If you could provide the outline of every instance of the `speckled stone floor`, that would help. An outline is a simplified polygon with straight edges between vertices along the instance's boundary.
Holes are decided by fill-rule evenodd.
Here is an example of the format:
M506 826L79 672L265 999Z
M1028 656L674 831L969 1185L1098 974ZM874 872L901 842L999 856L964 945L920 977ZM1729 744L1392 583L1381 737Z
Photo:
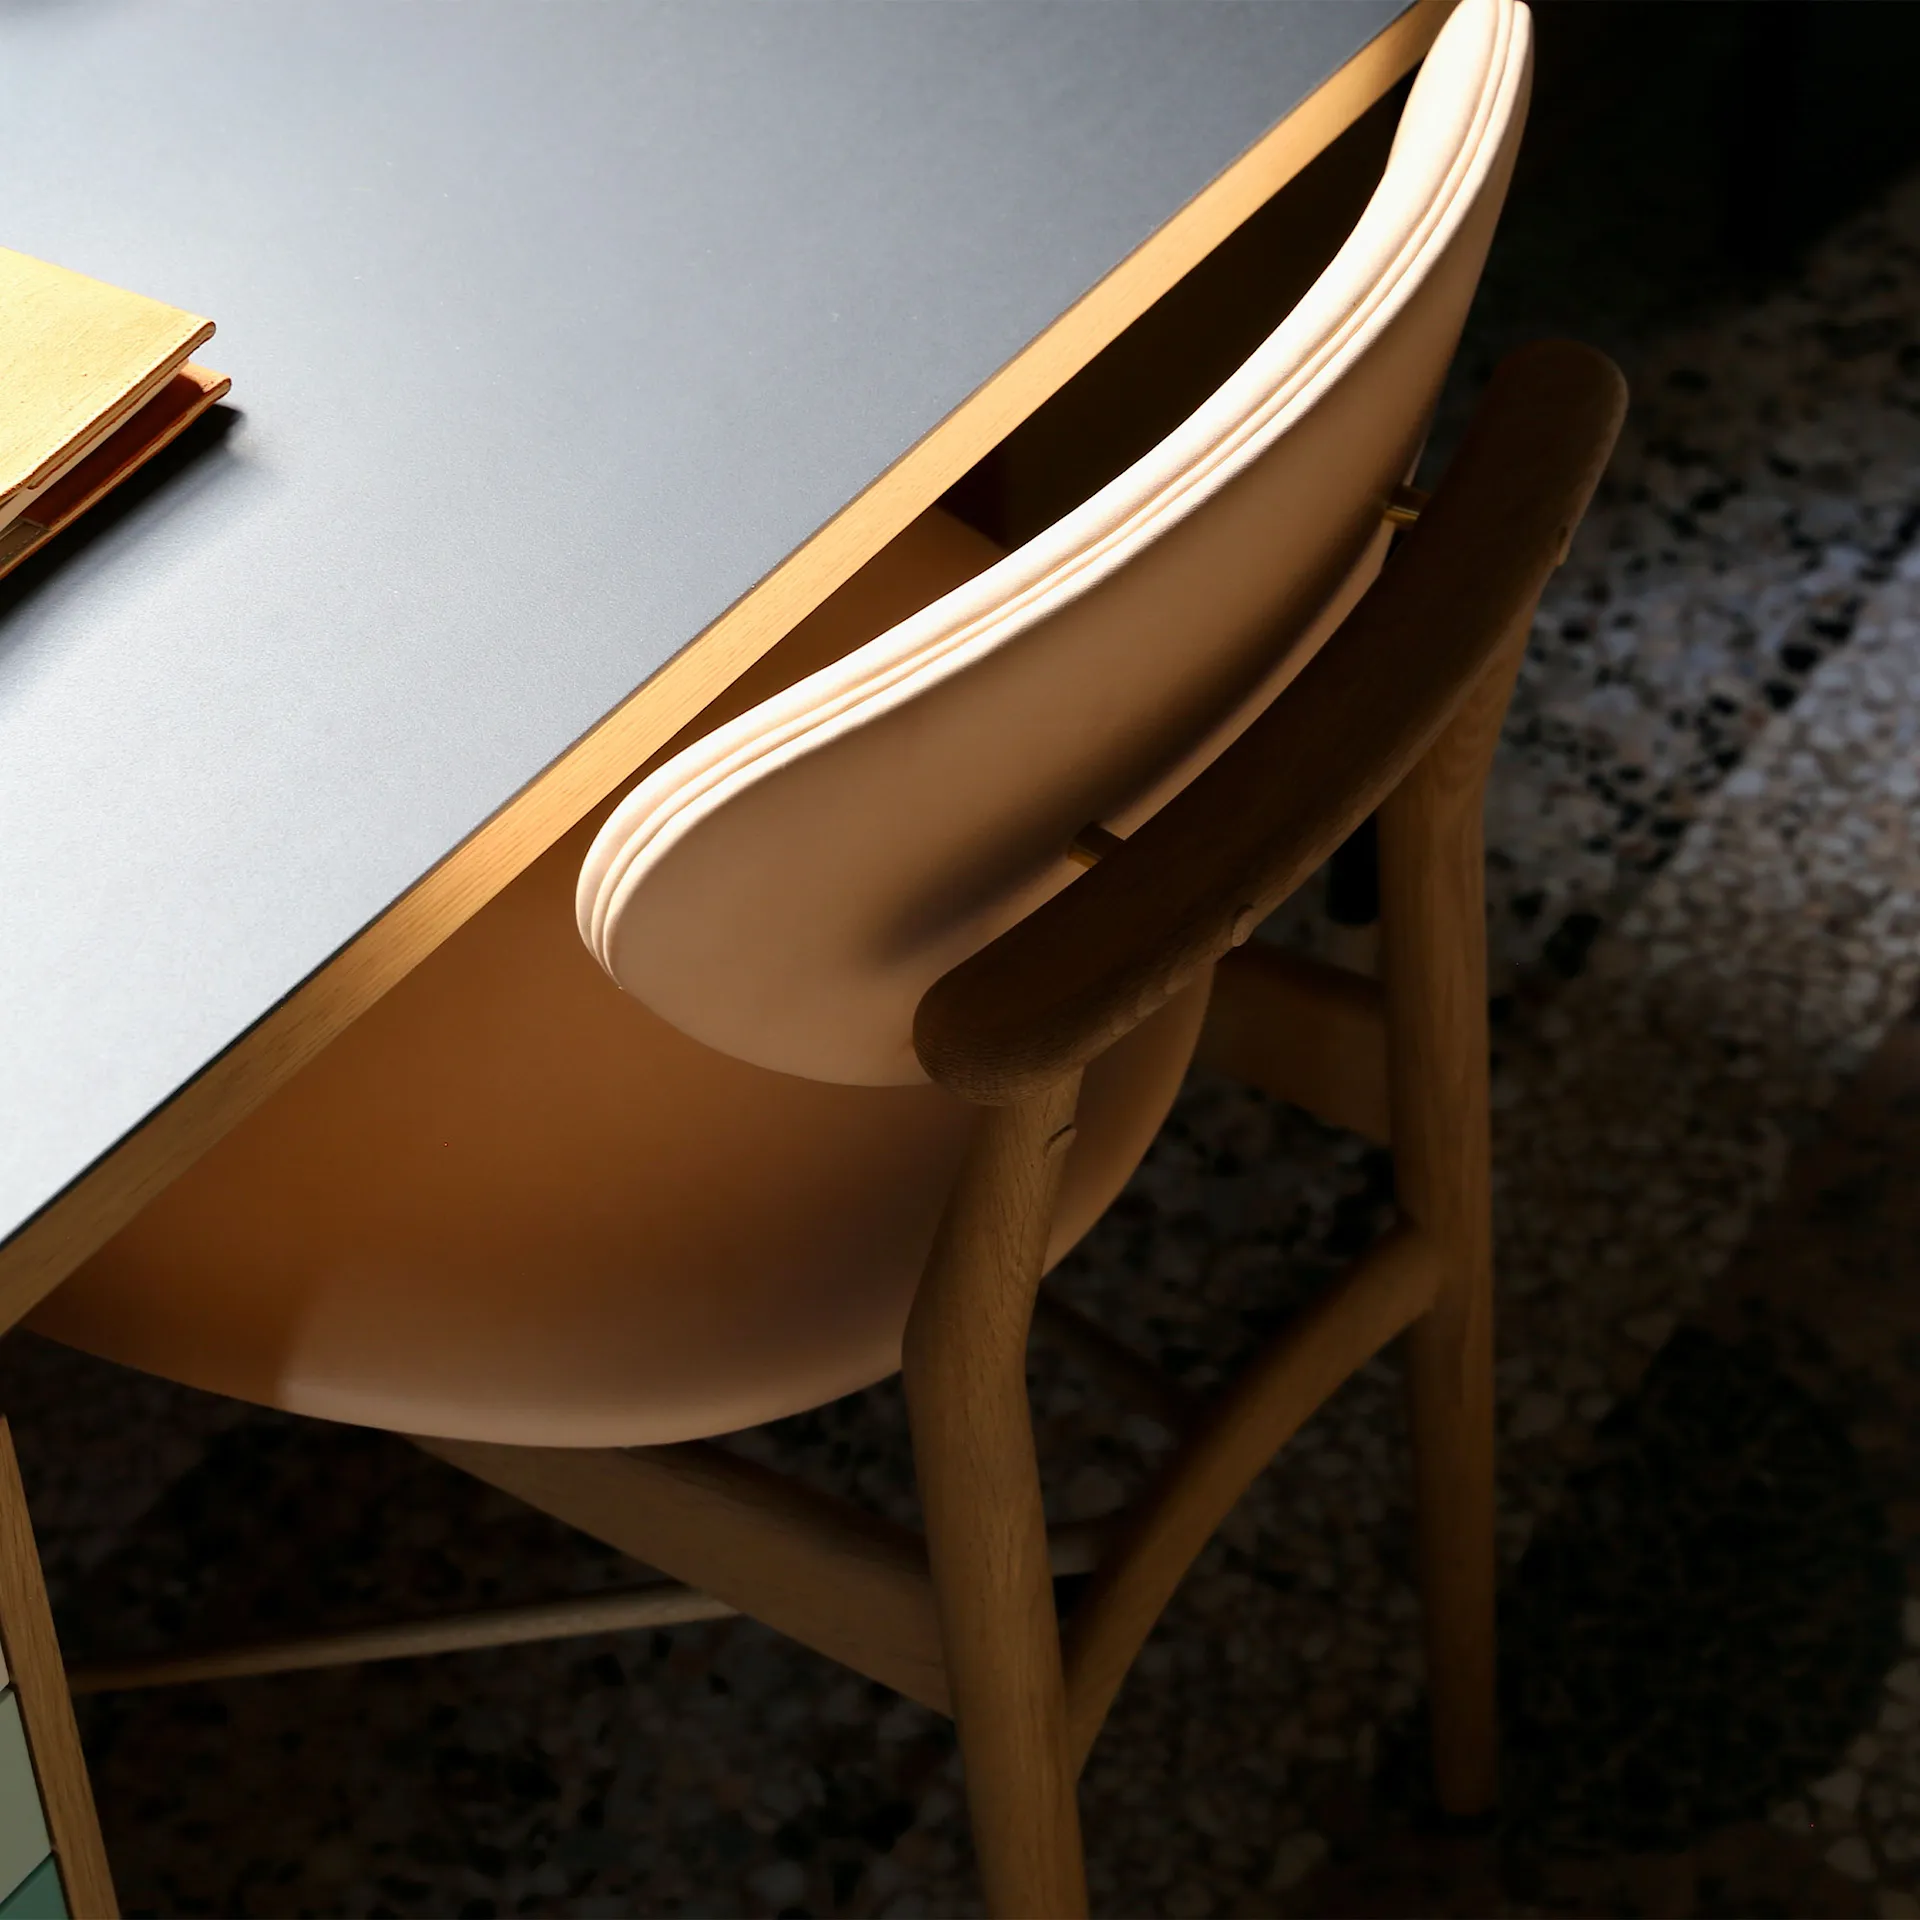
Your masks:
M1920 1914L1920 1151L1920 511L1920 177L1895 186L1764 292L1700 268L1655 180L1617 171L1606 222L1570 223L1603 140L1521 182L1436 445L1502 344L1533 331L1584 332L1624 359L1637 399L1613 476L1546 604L1497 770L1489 810L1499 1181L1505 1801L1496 1825L1455 1832L1425 1806L1417 1760L1422 1690L1396 1362L1390 1351L1348 1385L1251 1491L1188 1580L1121 1697L1082 1790L1096 1908L1110 1914ZM81 1720L127 1911L158 1914L906 1914L976 1912L952 1736L942 1722L743 1622L88 1701ZM17 1336L0 1346L0 1401L15 1425L62 1633L75 1659L587 1589L630 1580L632 1567L387 1438L232 1408ZM1195 1077L1147 1166L1062 1275L1072 1296L1201 1388L1363 1245L1391 1204L1385 1157L1229 1083ZM1056 1514L1097 1513L1140 1481L1168 1437L1041 1346L1031 1376ZM740 1442L748 1451L912 1514L899 1396L886 1387ZM1271 934L1328 938L1309 896Z

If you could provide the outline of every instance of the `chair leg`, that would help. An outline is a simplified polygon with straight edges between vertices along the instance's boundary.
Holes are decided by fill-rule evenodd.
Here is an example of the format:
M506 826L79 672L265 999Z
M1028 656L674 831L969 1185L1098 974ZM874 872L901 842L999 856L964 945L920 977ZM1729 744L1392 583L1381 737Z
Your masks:
M1442 1810L1463 1817L1487 1812L1498 1797L1498 1750L1495 1656L1495 1524L1491 1182L1482 810L1485 775L1525 638L1524 628L1496 660L1459 714L1380 812L1380 878L1392 1136L1398 1204L1441 1248L1443 1271L1434 1305L1406 1335L1419 1568L1424 1600L1435 1785Z
M1078 1076L1017 1107L987 1109L943 1220L908 1323L903 1352L904 1381L949 1687L964 1760L972 1831L988 1910L999 1917L1085 1915L1086 1889L1062 1667L1036 1453L1025 1381L1025 1352L1063 1150L1070 1138Z

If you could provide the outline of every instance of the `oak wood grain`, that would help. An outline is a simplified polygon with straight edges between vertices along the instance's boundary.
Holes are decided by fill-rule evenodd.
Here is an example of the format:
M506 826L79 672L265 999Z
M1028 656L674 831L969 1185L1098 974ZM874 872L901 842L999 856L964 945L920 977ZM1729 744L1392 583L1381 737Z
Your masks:
M1429 1236L1439 1255L1440 1282L1432 1309L1408 1332L1407 1357L1418 1558L1427 1656L1431 1748L1437 1798L1447 1813L1472 1817L1492 1808L1498 1789L1495 1617L1496 1551L1491 1143L1482 818L1485 780L1533 618L1531 601L1519 613L1449 726L1379 813L1382 960L1396 1196L1403 1215Z
M914 1046L928 1075L970 1101L1014 1102L1092 1059L1250 934L1393 790L1431 746L1558 561L1607 460L1625 408L1625 382L1604 355L1567 341L1520 349L1498 371L1441 488L1361 603L1282 697L1183 792L1074 883L936 983L920 1001Z
M1359 1367L1427 1308L1439 1279L1435 1248L1416 1232L1398 1228L1362 1257L1334 1289L1272 1337L1208 1411L1206 1420L1168 1464L1134 1511L1125 1532L1106 1556L1069 1622L1065 1655L1072 1749L1078 1772L1142 1643L1200 1551L1257 1474L1312 1413Z
M632 1451L515 1447L421 1437L416 1444L443 1460L937 1711L950 1710L939 1628L921 1541L909 1530L705 1442Z
M1073 1074L1026 1103L984 1113L937 1233L909 1318L903 1350L903 1376L949 1683L965 1766L969 1813L987 1906L996 1917L1084 1915L1087 1898L1045 1518L1026 1385L1027 1340L1078 1089Z
M644 1586L374 1625L342 1631L249 1642L151 1658L93 1662L68 1670L68 1683L75 1696L360 1664L614 1632L645 1630L737 1616L738 1609L675 1581L654 1581Z

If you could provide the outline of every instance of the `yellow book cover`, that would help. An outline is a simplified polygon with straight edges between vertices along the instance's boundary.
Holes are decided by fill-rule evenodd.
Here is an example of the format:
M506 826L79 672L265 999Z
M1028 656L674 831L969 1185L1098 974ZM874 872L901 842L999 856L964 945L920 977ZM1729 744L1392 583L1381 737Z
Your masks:
M188 356L214 332L213 323L163 303L10 250L0 249L0 573L16 563L180 430L226 390L225 379L188 365Z

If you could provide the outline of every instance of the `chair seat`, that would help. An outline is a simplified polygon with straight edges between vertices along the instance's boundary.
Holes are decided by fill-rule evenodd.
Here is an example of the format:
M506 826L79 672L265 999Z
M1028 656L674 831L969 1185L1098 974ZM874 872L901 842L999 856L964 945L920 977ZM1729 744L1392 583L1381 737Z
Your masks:
M575 935L573 886L599 812L537 862L70 1278L29 1321L47 1336L194 1386L310 1415L416 1433L526 1445L650 1445L729 1431L821 1404L896 1370L905 1314L974 1112L936 1087L836 1087L755 1068L690 1040L613 985ZM1051 1247L1056 1260L1098 1217L1147 1147L1178 1087L1204 1012L1204 987L1165 1009L1090 1073Z

